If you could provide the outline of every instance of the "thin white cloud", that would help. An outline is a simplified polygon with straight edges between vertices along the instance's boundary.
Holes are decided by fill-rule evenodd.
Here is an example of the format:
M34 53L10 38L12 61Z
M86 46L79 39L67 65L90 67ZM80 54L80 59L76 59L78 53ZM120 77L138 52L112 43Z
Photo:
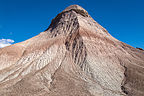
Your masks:
M10 45L15 42L13 41L15 40L9 39L0 39L0 48L2 48Z

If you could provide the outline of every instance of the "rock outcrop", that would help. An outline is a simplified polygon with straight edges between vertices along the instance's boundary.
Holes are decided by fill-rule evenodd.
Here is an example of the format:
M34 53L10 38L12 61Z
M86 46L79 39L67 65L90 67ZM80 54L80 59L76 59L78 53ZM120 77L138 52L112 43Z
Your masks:
M81 7L77 5L72 5L68 7L54 18L51 23L47 30L34 37L23 42L19 43L0 49L0 96L144 96L144 52L128 45L116 39L109 34L106 29L105 29L92 19L88 12Z

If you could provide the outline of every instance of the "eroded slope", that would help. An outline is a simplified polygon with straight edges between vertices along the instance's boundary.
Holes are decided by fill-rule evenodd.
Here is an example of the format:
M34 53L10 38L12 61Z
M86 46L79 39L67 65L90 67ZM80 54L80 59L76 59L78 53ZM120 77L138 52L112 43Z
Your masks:
M144 84L143 82L144 78L143 74L144 70L144 52L140 50L134 48L121 42L114 38L101 26L90 17L86 10L77 5L72 5L67 8L59 14L53 19L51 24L47 30L32 38L26 41L4 48L0 49L0 91L0 95L3 96L144 96Z

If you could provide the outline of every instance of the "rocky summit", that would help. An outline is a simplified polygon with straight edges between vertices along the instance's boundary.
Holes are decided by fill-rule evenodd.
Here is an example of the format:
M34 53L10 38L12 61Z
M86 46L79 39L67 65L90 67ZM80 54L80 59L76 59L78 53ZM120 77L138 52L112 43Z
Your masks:
M86 10L81 7L77 5L71 5L64 10L55 17L52 21L50 25L45 31L34 37L22 42L0 49L0 96L144 96L144 51L134 48L118 40L113 37L100 25L90 16Z

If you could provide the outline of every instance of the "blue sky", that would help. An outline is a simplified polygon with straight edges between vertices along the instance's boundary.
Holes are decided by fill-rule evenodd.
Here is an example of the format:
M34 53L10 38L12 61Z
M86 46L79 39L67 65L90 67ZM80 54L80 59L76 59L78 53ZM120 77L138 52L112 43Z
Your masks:
M144 48L144 0L0 0L0 40L4 42L5 42L5 44L17 43L25 40L37 35L48 27L52 19L53 18L60 12L68 6L73 4L77 4L81 6L88 11L91 16L99 23L108 30L110 34L121 41L122 41L134 47L137 47ZM14 42L7 42L11 40L9 39L16 41ZM0 44L4 44L1 41Z

